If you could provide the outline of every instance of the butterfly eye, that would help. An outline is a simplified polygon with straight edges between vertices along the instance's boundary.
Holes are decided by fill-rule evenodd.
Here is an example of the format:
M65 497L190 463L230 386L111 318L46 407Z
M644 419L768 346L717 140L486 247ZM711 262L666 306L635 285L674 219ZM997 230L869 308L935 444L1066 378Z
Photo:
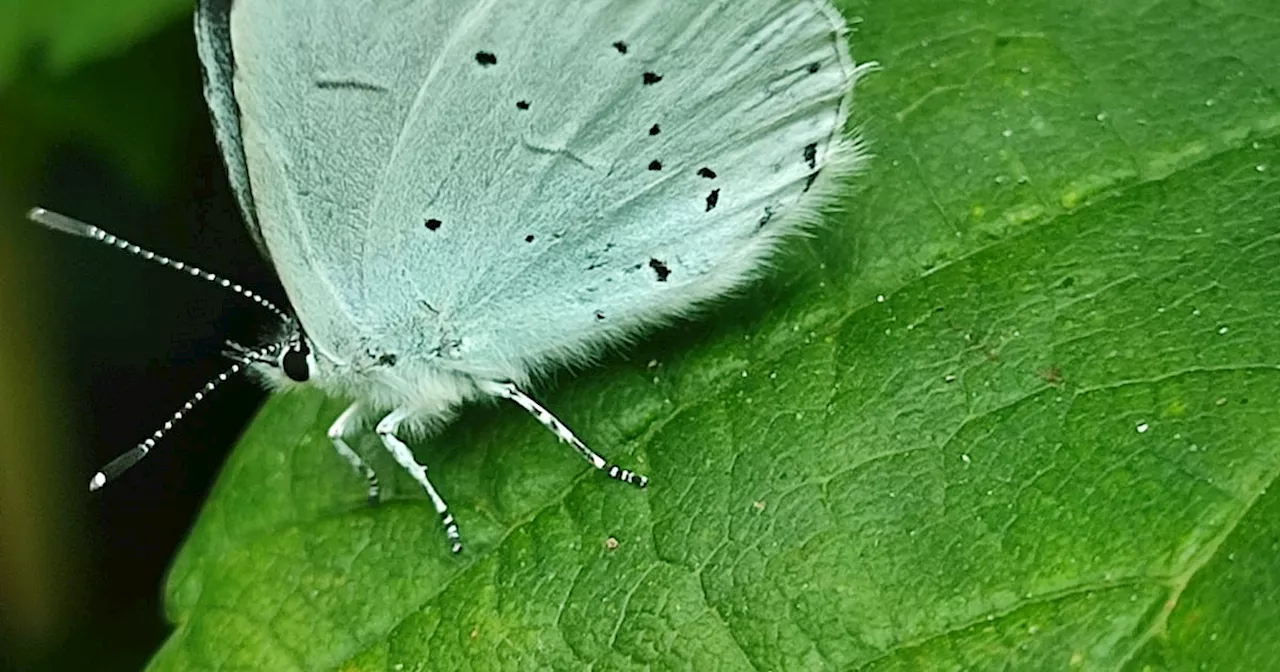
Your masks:
M286 376L296 382L306 382L310 376L310 365L308 361L308 351L303 343L288 349L281 358L280 365Z

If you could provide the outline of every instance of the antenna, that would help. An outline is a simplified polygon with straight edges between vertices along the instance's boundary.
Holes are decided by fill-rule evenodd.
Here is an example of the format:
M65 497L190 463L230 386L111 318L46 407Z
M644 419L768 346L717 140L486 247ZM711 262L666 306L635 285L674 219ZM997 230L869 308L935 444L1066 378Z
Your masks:
M245 362L237 362L225 371L209 381L198 391L159 428L150 436L125 453L112 460L93 476L89 483L89 491L96 491L142 460L156 445L159 440L202 400L224 382L241 371L245 366Z
M59 232L91 239L119 249L141 258L227 288L274 313L285 322L292 321L287 313L259 294L223 277L196 267L147 250L87 223L37 206L28 211L27 215L30 220ZM272 344L257 350L251 350L237 345L231 354L237 361L226 370L210 380L176 411L162 426L133 448L112 460L90 479L89 491L96 491L119 476L145 458L158 442L200 402L222 384L254 362L266 361L269 353L279 345Z
M28 211L27 215L28 219L54 230L72 235L89 238L124 251L139 257L224 287L248 299L274 313L284 321L290 321L289 315L274 304L259 294L223 277L196 267L150 251L107 232L100 228L70 217L37 207Z

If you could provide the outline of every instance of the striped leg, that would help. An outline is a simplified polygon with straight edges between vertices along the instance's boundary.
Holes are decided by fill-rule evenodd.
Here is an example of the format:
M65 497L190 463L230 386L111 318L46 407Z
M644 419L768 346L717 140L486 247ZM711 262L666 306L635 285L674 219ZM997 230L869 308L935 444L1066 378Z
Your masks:
M338 417L328 430L328 436L339 454L350 463L355 470L365 476L368 482L368 497L371 502L376 502L379 498L380 488L376 474L346 442L345 437L351 434L351 430L357 425L359 417L359 403L353 403Z
M555 434L560 440L573 446L585 460L597 469L605 472L610 477L644 489L647 485L649 479L642 475L619 467L608 462L578 439L569 428L546 409L510 382L494 382L487 381L480 383L481 389L487 393L513 401L538 419L538 421Z
M446 504L428 478L426 466L419 464L408 447L396 436L396 432L408 414L404 409L397 409L383 418L376 426L376 430L384 445L394 458L426 491L441 519L453 553L459 553L462 549L458 527Z

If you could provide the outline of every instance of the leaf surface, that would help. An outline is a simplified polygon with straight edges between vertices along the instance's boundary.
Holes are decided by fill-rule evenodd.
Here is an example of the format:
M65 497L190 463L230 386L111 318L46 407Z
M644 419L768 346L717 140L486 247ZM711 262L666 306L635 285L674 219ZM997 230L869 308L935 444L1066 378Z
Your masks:
M791 244L774 278L696 322L669 330L600 368L559 378L542 400L597 449L653 478L644 493L604 480L515 406L477 406L442 435L414 446L462 524L468 550L452 558L429 503L368 438L359 446L393 487L390 502L367 506L361 481L329 447L324 431L343 404L304 394L272 398L230 459L168 580L168 615L177 627L152 669L692 669L1258 669L1280 656L1272 625L1280 615L1280 493L1268 489L1280 471L1280 133L1280 14L1270 0L994 4L932 0L909 3L843 2L856 57L884 65L858 91L856 111L878 157L815 238Z

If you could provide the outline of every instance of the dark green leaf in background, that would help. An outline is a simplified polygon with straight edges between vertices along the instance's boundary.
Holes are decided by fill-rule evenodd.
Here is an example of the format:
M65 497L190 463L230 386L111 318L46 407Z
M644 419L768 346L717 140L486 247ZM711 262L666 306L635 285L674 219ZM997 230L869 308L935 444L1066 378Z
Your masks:
M191 341L166 327L161 307L183 280L145 288L152 305L132 312L112 298L130 295L127 274L97 255L75 256L82 244L60 239L27 223L22 213L38 203L90 218L130 237L138 230L116 226L122 220L150 225L153 234L137 238L171 252L183 250L165 242L192 237L192 175L210 140L190 30L190 0L0 0L0 466L0 669L136 669L165 632L155 604L159 572L185 516L172 497L127 532L107 522L130 504L86 497L80 475L98 462L102 444L128 441L112 439L107 418L134 415L121 407L132 403L144 408L163 383L134 381L123 362L145 361L147 347L157 362ZM219 305L217 298L188 307L173 299L196 329L208 328ZM200 260L221 266L218 250ZM155 339L137 336L148 328Z
M66 73L92 61L115 54L179 16L190 12L191 0L113 0L107 3L96 0L49 0L38 2L27 0L0 0L0 55L0 89L4 88L19 70L27 52L34 47L39 50L38 67L57 73Z
M323 432L343 406L306 393L272 399L227 465L169 580L168 610L177 630L154 660L153 669L614 669L1262 669L1280 657L1280 494L1267 489L1280 471L1280 145L1280 9L1272 0L1099 2L846 2L856 57L885 66L858 91L857 110L878 158L814 240L792 244L776 278L697 323L668 332L600 369L561 378L543 400L596 448L652 477L650 490L638 492L600 478L516 407L473 408L444 435L416 446L462 523L469 550L452 558L429 503L369 439L360 447L395 485L393 500L366 507L362 482L332 450Z
M186 106L190 98L182 95L199 82L193 59L148 59L143 67L128 59L129 49L176 19L185 20L191 9L190 0L55 0L34 3L27 0L0 0L0 91L8 94L0 107L5 124L0 130L0 144L8 153L0 174L8 181L37 172L49 144L71 138L84 141L118 163L125 174L156 193L169 186L181 158L177 154L191 134ZM194 56L194 42L187 46Z

